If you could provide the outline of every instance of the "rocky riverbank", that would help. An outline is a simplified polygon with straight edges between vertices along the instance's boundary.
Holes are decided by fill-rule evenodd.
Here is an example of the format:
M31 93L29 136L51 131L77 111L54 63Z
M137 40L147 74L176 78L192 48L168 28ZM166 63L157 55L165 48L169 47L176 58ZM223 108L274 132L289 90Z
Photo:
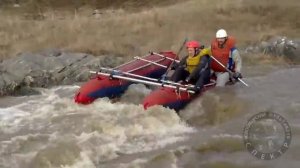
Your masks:
M83 53L76 53L68 52L54 49L50 50L46 50L39 53L23 53L15 57L5 60L0 63L0 95L23 95L34 94L39 93L31 88L38 87L47 87L55 85L61 85L72 84L76 82L82 82L88 80L91 74L88 72L91 70L97 70L100 66L113 67L123 62L123 58L112 55L95 56Z
M0 63L0 95L20 95L39 94L33 87L47 87L55 85L64 85L87 81L91 75L88 71L95 70L102 66L107 67L113 67L125 62L125 57L110 55L94 56L89 54L81 53L75 53L54 49L49 49L38 53L23 53L11 58L5 60ZM272 55L275 57L281 56L286 57L294 62L300 62L300 40L292 40L282 37L277 36L270 39L270 40L261 42L256 45L248 47L244 49L240 49L242 54L250 56L254 54L262 53Z
M255 54L259 53L268 54L274 56L281 57L285 57L290 60L295 62L299 62L300 60L300 40L298 39L295 40L291 39L286 38L288 37L280 36L275 36L266 41L263 41L255 45L247 47L244 51L246 53L251 53Z

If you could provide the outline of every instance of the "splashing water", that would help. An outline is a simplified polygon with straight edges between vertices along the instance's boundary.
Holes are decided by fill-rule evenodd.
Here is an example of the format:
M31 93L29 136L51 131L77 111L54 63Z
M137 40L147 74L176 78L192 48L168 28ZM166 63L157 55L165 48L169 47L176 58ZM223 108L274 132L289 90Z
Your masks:
M50 167L79 165L83 166L88 165L95 165L115 158L119 155L147 151L163 147L168 144L186 139L185 133L190 133L195 130L189 127L183 122L179 118L174 111L159 107L152 108L144 112L142 105L138 105L121 103L112 103L107 99L100 99L91 105L85 106L74 104L70 96L78 86L62 86L48 90L42 90L42 95L36 96L22 97L27 100L16 105L0 109L1 125L0 129L1 133L1 147L0 156L5 159L0 161L1 167L25 167Z
M274 168L288 167L297 168L299 164L300 144L297 140L300 136L300 102L299 77L300 71L299 67L281 70L263 75L245 79L252 87L246 88L239 84L225 88L216 88L206 93L201 97L196 99L180 112L179 116L172 110L157 106L144 111L139 101L151 91L142 85L132 85L124 95L114 104L108 98L99 99L89 106L77 105L72 101L72 97L78 86L61 86L49 89L40 89L42 95L18 97L8 97L0 99L0 167L29 168L42 167L79 168L84 167L93 168L97 167L110 168L145 167L149 168L156 167L172 168L181 167L207 167L222 168L226 167L245 168L276 167ZM256 159L244 148L242 135L243 129L247 121L252 115L265 110L278 113L285 117L292 128L293 138L290 149L281 157L272 161L264 161Z

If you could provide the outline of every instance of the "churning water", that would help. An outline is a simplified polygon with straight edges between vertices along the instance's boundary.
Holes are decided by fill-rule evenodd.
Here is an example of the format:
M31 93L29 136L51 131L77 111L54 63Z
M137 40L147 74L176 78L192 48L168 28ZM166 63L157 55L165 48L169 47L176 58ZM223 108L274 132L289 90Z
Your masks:
M183 110L178 115L172 110L161 107L153 107L145 111L139 103L150 91L142 85L134 85L116 102L106 99L100 99L88 106L74 104L72 97L79 86L60 86L48 89L41 89L42 95L18 97L5 97L0 99L0 168L39 168L62 167L66 168L123 167L153 167L175 168L179 167L236 168L286 167L293 168L299 167L300 163L300 77L300 67L278 70L274 72L245 79L250 85L249 89L239 84L222 89L217 88L209 91L192 102ZM252 156L245 148L243 142L243 129L249 118L255 114L264 111L275 112L283 116L289 123L292 129L293 139L288 151L277 159L269 161L260 160Z

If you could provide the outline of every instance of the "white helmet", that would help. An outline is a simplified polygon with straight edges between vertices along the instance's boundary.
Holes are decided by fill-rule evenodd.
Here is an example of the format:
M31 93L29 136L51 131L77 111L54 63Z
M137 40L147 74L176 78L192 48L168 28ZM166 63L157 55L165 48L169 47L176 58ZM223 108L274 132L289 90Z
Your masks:
M216 33L216 38L224 38L228 37L227 32L223 29L219 29Z

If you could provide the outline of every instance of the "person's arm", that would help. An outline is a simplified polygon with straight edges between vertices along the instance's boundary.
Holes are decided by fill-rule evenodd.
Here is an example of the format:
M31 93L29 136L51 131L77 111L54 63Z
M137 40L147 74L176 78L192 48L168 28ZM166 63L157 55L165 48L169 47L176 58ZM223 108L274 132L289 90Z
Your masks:
M197 76L198 73L201 73L199 72L209 67L210 60L209 55L205 55L203 56L202 56L199 64L198 65L189 76L187 79L188 82L190 80Z
M186 60L188 56L186 56L182 58L179 63L174 62L171 68L173 70L174 70L178 67L185 67L186 65Z
M231 54L232 54L232 58L235 64L235 72L237 72L241 73L242 65L242 60L240 55L237 49L236 49L234 50L233 50Z
M179 63L179 66L186 66L186 61L188 56L186 56L182 58Z
M234 71L235 71L232 76L232 77L236 79L241 78L242 78L241 72L242 66L242 60L240 55L237 49L234 50L230 53L233 55L231 55L234 62L235 63L235 67Z

